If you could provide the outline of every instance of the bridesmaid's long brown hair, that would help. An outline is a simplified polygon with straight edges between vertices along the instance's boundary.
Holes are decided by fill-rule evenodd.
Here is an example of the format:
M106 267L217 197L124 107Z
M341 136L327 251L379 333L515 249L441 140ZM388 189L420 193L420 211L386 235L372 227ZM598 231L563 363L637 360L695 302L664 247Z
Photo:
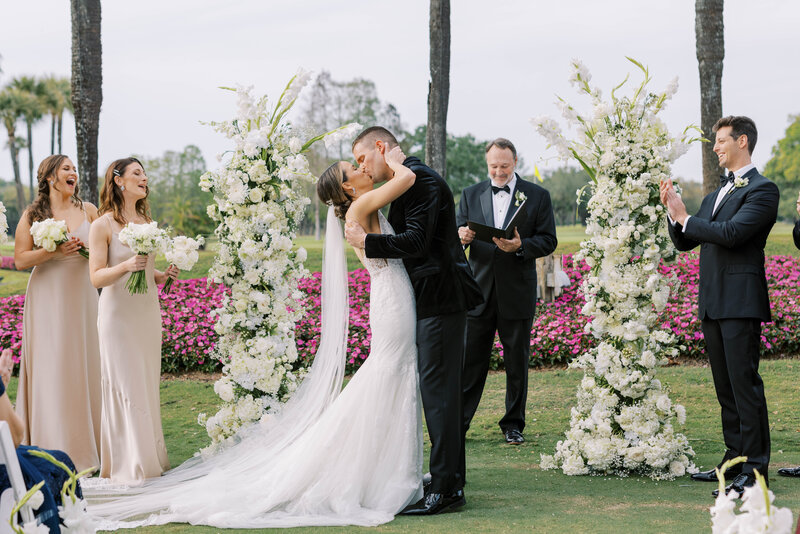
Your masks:
M144 171L143 164L136 158L130 157L116 160L109 165L105 174L104 183L100 195L100 206L98 212L100 214L111 212L115 221L124 226L128 223L123 216L122 209L124 203L122 190L116 183L114 177L124 175L126 168L133 163L138 163ZM147 199L149 195L149 185L146 196L136 202L135 207L136 213L149 222L151 221L149 206Z
M57 172L64 160L69 158L65 155L57 154L46 157L40 164L37 171L38 195L28 209L28 223L32 225L36 221L41 221L53 217L50 201L49 183L49 179L55 179ZM83 208L83 202L78 196L78 190L79 182L76 181L74 193L71 198L73 204L79 207Z

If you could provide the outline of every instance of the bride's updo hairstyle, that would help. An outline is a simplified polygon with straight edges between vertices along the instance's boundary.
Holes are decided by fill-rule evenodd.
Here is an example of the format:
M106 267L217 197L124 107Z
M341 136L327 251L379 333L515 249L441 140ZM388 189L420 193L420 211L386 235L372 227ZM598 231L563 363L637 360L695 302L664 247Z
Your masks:
M336 217L344 220L347 212L352 202L352 197L345 192L342 183L347 180L347 176L341 166L340 162L336 162L327 168L321 175L317 184L317 193L320 200L334 209Z

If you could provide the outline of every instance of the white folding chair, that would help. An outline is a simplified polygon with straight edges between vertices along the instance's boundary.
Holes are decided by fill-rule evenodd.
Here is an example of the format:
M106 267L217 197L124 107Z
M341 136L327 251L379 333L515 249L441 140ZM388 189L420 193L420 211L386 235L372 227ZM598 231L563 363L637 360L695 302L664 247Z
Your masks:
M0 534L14 534L9 524L9 519L14 505L24 496L27 491L19 464L9 427L5 421L0 421L0 464L5 465L11 486L0 494ZM26 523L34 520L34 516L30 507L26 506L21 509L22 521Z

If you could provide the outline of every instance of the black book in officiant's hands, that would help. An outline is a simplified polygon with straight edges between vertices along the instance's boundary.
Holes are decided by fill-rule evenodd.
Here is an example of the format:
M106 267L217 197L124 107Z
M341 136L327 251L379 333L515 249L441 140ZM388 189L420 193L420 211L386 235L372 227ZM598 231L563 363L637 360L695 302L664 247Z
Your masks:
M468 220L467 225L469 229L475 232L475 239L494 244L493 239L495 237L509 240L514 238L514 229L520 227L527 221L527 212L524 208L527 201L525 199L517 208L512 218L506 226L502 229Z

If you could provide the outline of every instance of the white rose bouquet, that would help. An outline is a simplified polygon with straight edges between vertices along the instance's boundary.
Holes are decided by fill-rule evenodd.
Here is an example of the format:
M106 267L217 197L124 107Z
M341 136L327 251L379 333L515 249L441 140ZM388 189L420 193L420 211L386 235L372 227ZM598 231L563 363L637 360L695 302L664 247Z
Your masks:
M185 236L178 236L171 240L165 255L168 262L173 265L184 271L188 271L192 269L199 259L198 248L204 244L204 239L201 235L193 239ZM168 278L165 283L163 289L163 293L169 293L173 282L173 278Z
M126 245L138 255L147 255L162 251L169 240L164 230L159 229L156 222L142 224L129 223L119 232L119 240ZM130 294L142 294L146 293L148 289L147 282L144 270L138 271L132 273L126 285Z
M30 230L35 246L42 248L50 252L54 252L58 246L69 240L68 230L66 222L62 220L57 220L49 218L42 221L35 221L31 226ZM77 252L82 256L87 259L89 258L89 252L86 248L82 247Z

